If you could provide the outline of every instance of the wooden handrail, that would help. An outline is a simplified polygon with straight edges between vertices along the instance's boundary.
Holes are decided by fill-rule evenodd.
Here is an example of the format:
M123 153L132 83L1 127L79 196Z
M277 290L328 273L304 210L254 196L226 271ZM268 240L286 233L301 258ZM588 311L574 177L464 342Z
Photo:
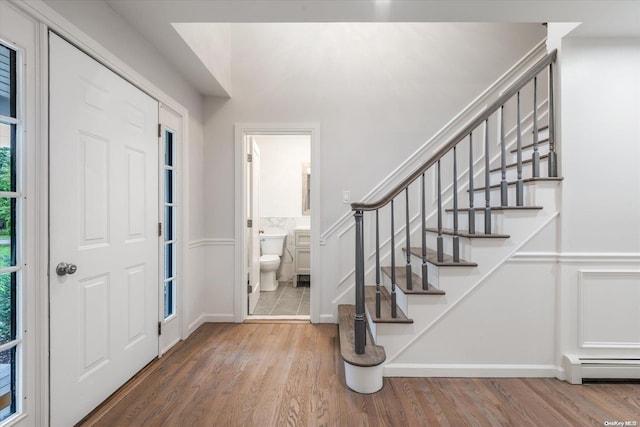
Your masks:
M356 202L351 204L352 211L370 211L378 209L385 206L406 188L423 174L427 170L441 159L455 146L466 137L503 105L536 76L547 66L555 61L557 56L557 50L554 50L535 64L506 91L494 102L477 115L475 119L463 128L430 158L405 179L377 201L370 203Z

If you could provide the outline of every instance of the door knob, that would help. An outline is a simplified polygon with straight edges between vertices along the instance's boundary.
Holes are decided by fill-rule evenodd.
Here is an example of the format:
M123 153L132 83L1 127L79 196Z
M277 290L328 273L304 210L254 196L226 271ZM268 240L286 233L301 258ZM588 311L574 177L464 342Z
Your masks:
M56 267L56 272L58 276L63 276L69 274L69 275L74 274L77 270L77 266L74 264L62 262L60 262Z

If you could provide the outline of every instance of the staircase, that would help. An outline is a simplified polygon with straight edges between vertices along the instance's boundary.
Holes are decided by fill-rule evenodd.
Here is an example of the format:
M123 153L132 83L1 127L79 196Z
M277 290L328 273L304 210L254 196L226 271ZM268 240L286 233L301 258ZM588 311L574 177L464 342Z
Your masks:
M339 305L341 347L348 387L359 393L372 393L381 389L384 372L402 374L403 366L421 358L414 344L427 334L444 318L478 289L520 248L557 215L556 192L562 178L558 177L554 119L553 70L556 55L555 51L536 63L506 91L422 165L377 202L352 204L356 225L355 305ZM366 265L365 241L375 248L375 265ZM522 97L528 93L531 107L528 119L523 119ZM426 209L428 197L437 202L437 209L431 212ZM505 134L505 128L511 125L516 129L511 141ZM540 104L548 105L546 120L541 119ZM371 235L365 235L364 218L370 225ZM540 103L540 92L546 100Z

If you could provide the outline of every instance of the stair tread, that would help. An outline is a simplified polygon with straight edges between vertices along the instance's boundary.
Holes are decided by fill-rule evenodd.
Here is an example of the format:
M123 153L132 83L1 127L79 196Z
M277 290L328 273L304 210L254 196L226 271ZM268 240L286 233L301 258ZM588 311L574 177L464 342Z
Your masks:
M434 265L441 267L477 267L477 263L467 261L461 258L459 262L454 262L452 256L448 254L444 254L443 262L439 262L437 259L437 251L431 248L427 248L427 258L428 262ZM410 247L410 253L415 256L420 257L422 256L422 251L421 247ZM406 248L403 248L403 251L406 251Z
M511 169L509 168L517 167L517 162L514 162L506 165L506 169ZM529 159L523 160L522 163L523 165L532 163L533 161L530 157ZM500 166L490 169L490 173L492 172L501 171L501 166ZM540 160L542 160L548 158L548 154L545 154L540 156Z
M539 145L547 144L549 142L549 138L545 138L538 141ZM520 148L523 150L530 148L531 148L535 145L532 143L524 145ZM517 148L510 150L510 153L517 153Z
M397 308L396 318L391 317L391 297L388 291L384 286L380 286L381 300L380 318L375 317L375 310L376 286L365 286L365 303L368 309L370 315L370 319L375 323L413 323L413 320L408 318L404 312L398 307Z
M375 344L368 327L366 328L368 337L366 342L364 354L355 354L354 327L355 305L338 305L339 319L340 350L343 360L355 366L366 367L378 366L386 360L386 354L384 348Z
M510 236L505 234L494 233L490 234L486 234L481 231L477 230L475 234L471 234L466 230L458 230L458 234L460 237L471 238L501 238L503 239L510 238ZM441 233L448 235L454 235L453 229L443 228ZM426 231L434 233L438 233L438 228L431 228L427 227Z
M422 290L422 278L412 271L412 285L413 289L409 290L406 285L406 267L396 267L396 284L405 294L428 295L445 295L444 291L437 288L430 283L428 283L428 290ZM385 266L381 268L383 273L390 277L391 277L391 267Z
M498 211L519 210L541 210L544 208L541 206L497 206L493 207L490 207L491 211ZM485 209L484 207L475 207L476 213L484 213ZM458 212L465 212L469 210L469 208L458 208ZM447 207L446 212L453 212L453 209Z
M543 182L548 181L561 181L565 178L559 177L537 177L535 178L525 178L522 180L524 184L525 183ZM501 184L497 182L497 184L490 185L489 189L496 188L500 188ZM474 192L484 191L486 187L482 187L474 188ZM518 181L508 181L507 184L510 185L515 185Z

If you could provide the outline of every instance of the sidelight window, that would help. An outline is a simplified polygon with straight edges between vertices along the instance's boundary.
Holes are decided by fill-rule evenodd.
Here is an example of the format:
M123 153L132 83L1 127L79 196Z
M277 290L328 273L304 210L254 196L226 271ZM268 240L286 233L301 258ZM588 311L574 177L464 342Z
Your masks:
M22 119L18 101L19 93L17 70L18 52L14 50L0 41L0 421L4 420L19 411L18 387L21 383L20 373L22 369L22 345L23 339L20 326L22 321L21 297L22 271L20 236L21 218L21 189L18 166L18 156L22 130Z
M163 212L164 218L163 222L164 236L164 318L167 319L176 313L176 247L175 234L176 214L175 193L176 185L175 162L175 144L175 133L169 130L165 130L164 135L164 191Z

